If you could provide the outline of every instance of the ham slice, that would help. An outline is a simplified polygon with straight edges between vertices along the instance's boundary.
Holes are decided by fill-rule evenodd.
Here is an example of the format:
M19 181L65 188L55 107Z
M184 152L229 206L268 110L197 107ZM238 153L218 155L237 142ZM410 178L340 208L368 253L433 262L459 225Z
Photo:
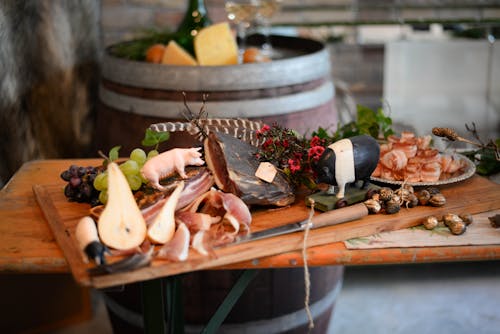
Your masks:
M401 170L405 168L408 161L408 159L404 151L395 149L390 151L383 156L380 161L385 167L393 171L397 171Z
M208 214L195 212L185 211L181 211L176 214L176 221L179 223L183 223L187 226L191 233L195 233L201 230L209 230L212 224L220 222L222 217L218 216L213 217Z
M189 230L185 224L181 223L178 226L174 235L172 239L162 246L156 254L156 258L161 259L165 259L173 261L183 261L187 260L189 252L190 238L190 234Z

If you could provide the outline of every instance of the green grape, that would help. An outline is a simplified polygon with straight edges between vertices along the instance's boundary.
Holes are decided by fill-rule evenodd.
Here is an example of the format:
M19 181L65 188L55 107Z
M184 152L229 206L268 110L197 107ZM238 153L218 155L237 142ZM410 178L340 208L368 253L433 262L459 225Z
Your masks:
M142 181L141 177L137 174L135 175L126 175L126 178L130 187L132 191L135 191L139 189L142 185Z
M139 173L140 169L140 168L137 162L133 160L128 160L118 166L120 169L126 176L131 175L136 175Z
M150 151L149 151L147 155L147 158L148 160L158 155L160 153L156 150L154 149Z
M145 151L139 148L135 148L130 154L130 159L135 161L141 166L144 164L147 158Z
M99 201L103 204L106 204L108 199L108 194L107 190L102 190L99 194L99 198L98 196Z
M94 180L93 185L96 190L101 191L106 190L108 187L108 174L105 172L98 174Z

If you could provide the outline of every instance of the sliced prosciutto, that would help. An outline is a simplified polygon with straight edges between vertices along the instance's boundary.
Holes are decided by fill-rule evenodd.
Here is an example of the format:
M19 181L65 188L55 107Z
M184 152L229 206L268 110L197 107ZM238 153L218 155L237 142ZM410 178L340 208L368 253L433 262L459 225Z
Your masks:
M173 261L183 261L187 260L189 252L190 238L190 234L189 230L184 223L179 224L173 237L170 241L163 245L156 254L156 258L161 259L165 259Z

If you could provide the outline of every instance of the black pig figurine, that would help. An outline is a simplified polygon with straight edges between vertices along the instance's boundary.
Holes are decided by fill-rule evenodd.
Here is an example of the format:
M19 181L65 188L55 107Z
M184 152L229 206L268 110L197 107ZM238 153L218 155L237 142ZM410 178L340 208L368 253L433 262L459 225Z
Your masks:
M314 170L317 174L317 182L339 187L337 198L344 198L346 184L361 180L363 181L362 188L366 188L369 182L370 177L377 165L380 153L380 147L376 140L372 137L367 135L360 135L349 138L340 140L328 146L318 161L313 167Z

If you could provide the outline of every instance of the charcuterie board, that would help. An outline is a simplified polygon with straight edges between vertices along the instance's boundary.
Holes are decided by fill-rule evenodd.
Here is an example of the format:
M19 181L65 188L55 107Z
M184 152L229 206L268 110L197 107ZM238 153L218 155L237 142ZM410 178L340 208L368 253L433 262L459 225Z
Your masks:
M301 249L303 245L304 234L300 232L241 244L230 244L224 247L215 249L212 256L205 257L191 250L187 262L172 262L161 260L154 260L149 266L127 272L95 276L91 276L86 270L94 265L85 262L83 254L79 249L75 240L74 231L78 220L89 212L89 205L68 202L63 193L63 184L52 184L50 185L34 185L33 189L38 203L41 208L59 246L62 250L76 281L81 285L101 288L125 284L194 271L215 268L239 262ZM500 186L478 176L473 177L457 184L442 187L441 191L447 197L447 205L438 208L425 206L408 209L402 209L399 213L391 215L381 214L367 216L361 219L333 226L319 228L308 232L307 248L345 240L352 238L366 236L385 231L391 231L418 225L423 217L431 214L438 215L450 212L462 213L467 212L473 214L500 208ZM252 232L266 229L307 219L310 209L304 205L303 199L298 198L293 205L283 208L260 209L252 211Z

